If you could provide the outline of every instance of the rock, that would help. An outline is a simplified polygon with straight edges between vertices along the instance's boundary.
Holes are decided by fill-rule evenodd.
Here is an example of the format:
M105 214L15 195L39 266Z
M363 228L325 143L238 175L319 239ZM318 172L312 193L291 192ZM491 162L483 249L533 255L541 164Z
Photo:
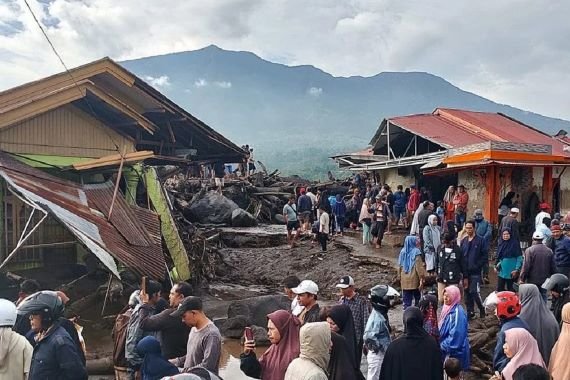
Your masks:
M223 189L223 195L237 204L241 208L245 209L249 206L250 202L250 198L247 192L242 186L238 185L233 185L235 186L230 186Z
M469 336L469 340L472 352L473 351L475 351L484 346L491 338L487 332L477 332Z
M254 297L232 302L228 308L228 320L234 317L241 316L245 317L249 323L249 325L263 326L267 326L267 315L277 310L281 309L288 310L290 307L290 302L288 298L284 296L274 295L266 295L264 296Z
M271 344L268 338L267 334L267 330L264 328L259 326L253 325L251 327L253 334L256 346L268 346Z
M192 202L189 207L187 207L183 210L183 214L189 221L204 224L231 224L233 211L240 207L233 201L214 191L209 191L200 198Z
M274 219L274 221L280 224L285 224L285 221L283 215L279 214L275 214Z
M232 211L231 218L231 225L234 227L253 227L257 225L257 221L255 217L248 212L240 208L239 208Z
M220 333L225 337L239 339L243 334L245 327L249 325L249 321L247 319L244 315L239 315L232 317L228 318L223 324L220 329Z

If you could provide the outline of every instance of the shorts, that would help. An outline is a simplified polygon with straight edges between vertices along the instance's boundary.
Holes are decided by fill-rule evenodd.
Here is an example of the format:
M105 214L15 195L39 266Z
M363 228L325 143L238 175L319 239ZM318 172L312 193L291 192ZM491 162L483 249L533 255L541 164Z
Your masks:
M310 211L303 211L305 212L301 212L299 216L300 216L301 221L305 223L310 223L312 218L312 212Z
M287 224L287 229L288 231L297 230L300 228L300 224L298 220L294 221L289 221Z
M224 178L217 178L216 176L215 181L215 186L218 187L224 187Z

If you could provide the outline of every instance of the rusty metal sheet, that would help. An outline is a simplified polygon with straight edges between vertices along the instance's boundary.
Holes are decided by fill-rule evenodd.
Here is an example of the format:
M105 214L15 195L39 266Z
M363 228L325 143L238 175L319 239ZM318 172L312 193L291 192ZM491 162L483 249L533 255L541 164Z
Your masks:
M156 222L149 217L137 219L137 212L127 205L121 194L117 194L120 203L127 206L119 207L127 210L121 217L126 223L139 224L139 228L152 230L153 234L147 234L148 246L139 246L131 244L112 223L108 222L103 213L89 206L96 203L90 199L89 190L78 184L55 177L17 161L5 152L0 152L0 175L12 186L25 197L52 214L84 243L89 250L93 252L97 247L113 256L117 260L141 275L145 275L157 279L164 279L166 268L160 237L156 232Z

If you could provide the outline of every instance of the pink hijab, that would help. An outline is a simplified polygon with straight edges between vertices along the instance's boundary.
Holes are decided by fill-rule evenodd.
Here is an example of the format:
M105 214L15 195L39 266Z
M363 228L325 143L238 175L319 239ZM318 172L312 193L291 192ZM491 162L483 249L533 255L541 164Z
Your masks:
M268 315L268 319L273 322L280 334L281 338L277 344L272 344L268 350L261 356L259 360L262 370L262 378L265 380L283 380L287 369L292 360L299 356L300 350L300 344L299 333L301 324L297 317L293 316L290 312L283 310L278 310Z
M537 342L531 334L525 328L513 328L505 331L505 340L508 345L510 350L514 355L503 370L502 374L505 380L513 380L513 373L521 366L527 364L536 364L545 368L545 365L539 350Z
M439 321L439 328L441 328L443 324L445 317L450 313L452 309L460 303L461 299L461 294L459 289L456 285L452 285L445 288L445 293L452 301L450 305L443 304L442 310Z

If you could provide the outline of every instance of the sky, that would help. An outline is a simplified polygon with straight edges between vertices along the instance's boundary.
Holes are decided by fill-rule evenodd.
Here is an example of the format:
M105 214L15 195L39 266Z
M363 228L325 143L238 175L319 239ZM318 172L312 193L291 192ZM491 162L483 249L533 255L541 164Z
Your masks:
M498 102L546 115L570 120L570 1L502 0L430 0L190 0L27 0L68 67L73 67L106 56L120 60L198 49L211 44L230 50L250 51L268 60L289 65L312 65L336 76L368 76L387 71L422 71L440 76L459 87ZM0 90L62 71L62 67L28 11L23 0L0 0Z

